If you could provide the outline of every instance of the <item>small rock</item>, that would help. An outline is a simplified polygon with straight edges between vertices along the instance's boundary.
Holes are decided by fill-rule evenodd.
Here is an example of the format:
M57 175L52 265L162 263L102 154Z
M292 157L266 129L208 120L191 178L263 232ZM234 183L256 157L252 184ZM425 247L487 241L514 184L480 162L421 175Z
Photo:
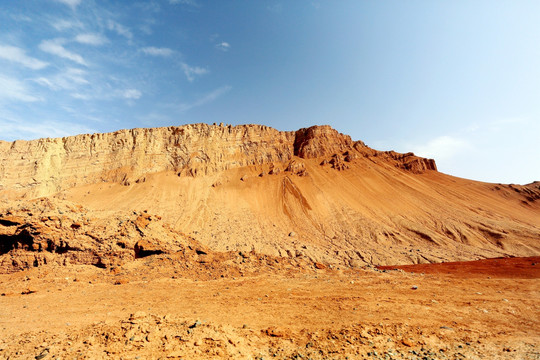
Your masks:
M413 290L417 290L418 288L418 286L414 285L410 288Z
M142 322L145 317L146 319L147 314L146 313L142 311L138 311L137 313L131 314L129 319L131 323L137 323Z
M284 336L284 332L280 330L275 327L270 327L264 331L268 336L275 337L282 337Z
M136 258L141 258L153 255L161 254L165 252L160 246L155 243L145 239L142 239L137 242L134 247L135 257Z
M183 356L185 354L181 351L176 351L169 353L167 356L167 358L179 358Z
M294 232L290 232L288 236L291 237L295 237L296 235L296 233Z
M415 344L411 341L407 339L403 339L402 342L402 344L408 347L413 347L414 345Z
M126 284L130 281L126 280L128 279L123 278L115 280L114 285L121 285Z
M44 359L49 353L48 349L44 349L46 350L43 350L40 354L35 356L35 359L38 360Z
M195 328L203 324L198 320L196 320L195 323L194 323L188 327L191 329Z

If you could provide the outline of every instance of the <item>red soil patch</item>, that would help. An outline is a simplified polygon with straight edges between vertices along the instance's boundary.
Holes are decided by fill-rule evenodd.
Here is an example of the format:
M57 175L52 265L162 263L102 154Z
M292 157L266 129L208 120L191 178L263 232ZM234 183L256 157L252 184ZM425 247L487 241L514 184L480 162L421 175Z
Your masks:
M540 256L535 257L513 258L504 258L486 259L474 261L460 262L452 262L429 264L401 265L395 266L378 266L377 269L384 270L400 269L406 272L414 273L435 274L448 274L460 277L482 277L487 276L501 278L509 278L532 279L540 278Z

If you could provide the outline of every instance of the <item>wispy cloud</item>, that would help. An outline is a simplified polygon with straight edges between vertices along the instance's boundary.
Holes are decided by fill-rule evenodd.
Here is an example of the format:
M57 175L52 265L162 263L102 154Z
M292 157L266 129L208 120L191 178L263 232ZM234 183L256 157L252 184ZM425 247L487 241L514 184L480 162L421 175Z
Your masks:
M220 43L215 45L215 47L219 50L226 52L226 51L230 50L231 45L227 42L222 42Z
M127 89L121 92L121 97L132 100L139 99L142 95L142 94L139 90L135 89Z
M161 11L161 7L159 3L158 2L150 1L147 1L143 2L138 2L134 3L135 6L141 9L146 13L151 12L155 13L159 13Z
M53 138L58 137L62 137L86 133L95 133L95 130L81 124L70 122L48 121L28 123L19 119L7 119L0 115L0 132L2 139L11 140L17 140L21 139L28 140L49 137Z
M83 27L82 23L81 23L77 21L72 21L64 19L60 19L51 23L50 23L52 27L56 29L58 31L63 31L67 29L77 28L81 28Z
M111 20L109 20L107 24L107 28L112 31L113 31L122 36L130 40L133 38L133 35L129 28L128 28L123 25Z
M31 18L28 16L21 14L11 14L10 17L14 20L20 22L32 22L32 18Z
M78 93L72 93L71 96L76 99L83 100L91 100L92 98L93 97L88 94Z
M156 23L155 19L151 18L144 20L144 23L139 26L139 29L146 34L149 35L153 33L153 29L152 28Z
M16 100L26 102L30 102L39 101L39 98L31 94L24 83L17 79L7 76L0 74L0 100Z
M201 106L207 103L209 103L215 100L224 94L230 91L233 88L230 86L223 86L213 91L191 103L184 103L179 105L178 108L179 111L184 112L189 110L195 107Z
M201 6L197 1L193 0L169 0L169 3L174 4L186 5L195 7L199 7Z
M430 158L433 158L437 160L446 159L450 158L459 153L465 150L471 146L464 140L457 138L449 136L440 136L429 141L428 143L411 147L411 150L417 155Z
M197 66L192 67L185 63L182 63L181 65L185 75L189 82L190 82L194 81L196 75L197 76L198 76L206 74L209 72L206 68L202 68Z
M148 47L144 47L139 50L148 55L157 56L161 56L166 57L172 55L174 51L172 49L166 48Z
M89 83L86 77L86 71L76 68L68 68L52 77L40 77L34 80L35 82L52 90L73 90L77 89L82 85L88 85Z
M81 0L56 0L56 1L64 4L71 7L72 9L76 9L76 8L81 2Z
M18 63L26 67L34 70L38 70L48 66L48 63L42 61L28 56L26 55L24 50L20 48L12 46L6 45L0 45L0 57L7 60Z
M84 34L79 34L75 37L75 41L84 44L97 46L102 45L109 41L106 38L100 34L90 33L82 33Z
M66 41L62 39L54 39L52 40L45 40L40 43L39 47L42 51L73 61L81 65L87 66L86 62L81 55L72 52L66 49L62 44Z

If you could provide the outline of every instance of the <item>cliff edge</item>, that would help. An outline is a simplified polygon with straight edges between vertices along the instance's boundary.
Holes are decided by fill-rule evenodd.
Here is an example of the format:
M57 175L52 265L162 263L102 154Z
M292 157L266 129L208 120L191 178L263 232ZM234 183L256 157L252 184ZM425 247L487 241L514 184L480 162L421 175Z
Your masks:
M434 161L417 157L412 154L382 153L368 148L361 142L353 142L349 136L341 134L329 126L315 126L293 132L283 132L266 126L256 125L227 126L219 125L193 124L175 127L122 130L111 133L82 135L60 138L46 138L29 141L0 142L0 191L13 191L19 196L24 193L29 197L46 196L74 187L101 182L115 182L127 185L144 180L145 175L165 171L174 171L180 176L199 176L242 167L269 164L287 164L294 156L307 159L326 157L371 156L383 155L394 161L396 165L412 171L437 170Z

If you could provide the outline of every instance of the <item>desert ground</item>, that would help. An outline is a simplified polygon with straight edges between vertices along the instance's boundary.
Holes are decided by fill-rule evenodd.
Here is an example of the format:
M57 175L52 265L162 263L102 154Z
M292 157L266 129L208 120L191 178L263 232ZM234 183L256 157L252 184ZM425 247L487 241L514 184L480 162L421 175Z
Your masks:
M283 132L259 125L235 126L197 124L178 127L124 130L115 133L0 143L0 359L437 359L540 359L540 182L525 185L484 183L455 177L439 172L433 160L391 151L377 151L326 126Z
M261 265L255 254L248 254L246 258L238 255L238 263L245 265L241 274L232 274L208 263L200 265L198 271L186 273L174 265L174 258L167 255L150 256L121 267L108 270L86 265L46 266L1 276L0 319L0 357L6 359L202 359L206 358L279 359L540 359L540 288L540 258L505 259L445 265L414 265L385 270L369 267L354 269L331 269L292 263Z

